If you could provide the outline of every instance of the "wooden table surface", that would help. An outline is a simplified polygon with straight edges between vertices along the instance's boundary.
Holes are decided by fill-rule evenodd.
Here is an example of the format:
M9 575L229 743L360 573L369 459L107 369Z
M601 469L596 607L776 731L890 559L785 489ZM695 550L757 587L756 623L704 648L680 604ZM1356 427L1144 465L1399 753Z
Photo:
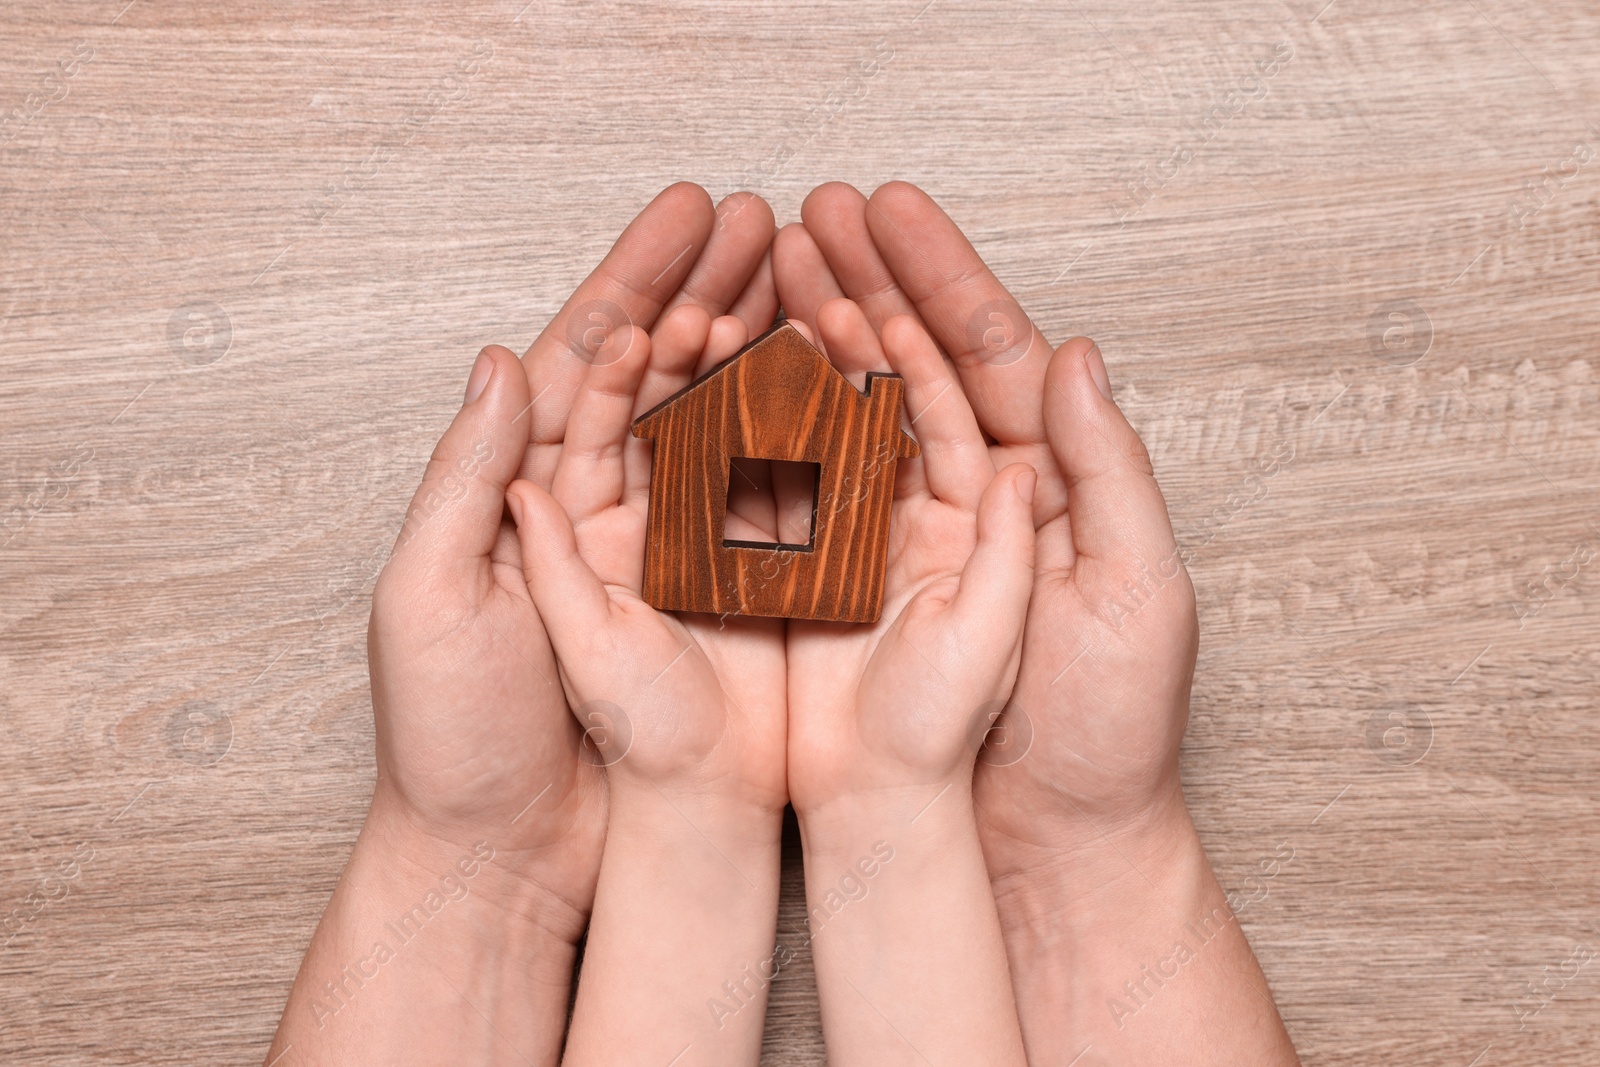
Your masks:
M0 433L0 910L14 917L0 952L0 1062L35 1064L256 1063L264 1051L301 954L357 831L374 770L364 635L372 580L480 344L525 346L635 211L672 179L763 193L786 221L817 182L912 179L942 201L1053 341L1081 332L1099 339L1121 402L1149 444L1198 588L1203 637L1185 767L1191 804L1223 883L1256 898L1240 915L1308 1064L1600 1064L1600 965L1567 962L1599 947L1600 393L1594 341L1600 322L1600 7L1577 0L1421 0L1404 10L1374 0L793 3L678 0L661 5L470 0L445 6L58 0L8 4L0 18ZM822 1063L814 986L804 963L776 985L766 1063ZM1285 842L1295 858L1266 883L1244 880ZM75 869L65 896L38 908L44 878ZM790 852L785 917L799 918L798 858Z

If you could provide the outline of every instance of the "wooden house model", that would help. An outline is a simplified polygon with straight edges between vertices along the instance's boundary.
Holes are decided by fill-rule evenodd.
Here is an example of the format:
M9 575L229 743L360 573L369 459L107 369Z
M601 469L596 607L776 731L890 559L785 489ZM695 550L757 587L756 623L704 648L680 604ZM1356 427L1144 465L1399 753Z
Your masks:
M643 598L657 609L874 623L881 612L896 461L918 455L918 444L900 428L904 386L898 375L868 375L865 393L855 388L794 327L783 322L633 423L633 435L654 441ZM733 460L740 458L816 464L809 541L803 544L774 544L727 540L724 528Z

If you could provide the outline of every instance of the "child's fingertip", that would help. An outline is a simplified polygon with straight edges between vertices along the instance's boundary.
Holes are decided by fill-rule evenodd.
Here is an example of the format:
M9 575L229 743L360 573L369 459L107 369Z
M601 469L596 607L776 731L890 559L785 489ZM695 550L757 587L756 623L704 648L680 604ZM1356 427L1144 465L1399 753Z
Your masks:
M639 327L630 323L613 330L602 344L592 363L596 367L607 367L634 356L637 350L647 351L649 340L648 334ZM641 346L638 350L634 346Z
M746 345L748 331L743 320L731 315L724 315L711 322L705 347L707 357L719 363L732 356Z
M506 499L507 508L511 512L514 522L519 529L523 526L523 502L518 487L514 486L507 490Z
M1033 467L1028 467L1018 475L1015 482L1016 492L1024 504L1031 506L1034 500L1037 483L1037 472Z

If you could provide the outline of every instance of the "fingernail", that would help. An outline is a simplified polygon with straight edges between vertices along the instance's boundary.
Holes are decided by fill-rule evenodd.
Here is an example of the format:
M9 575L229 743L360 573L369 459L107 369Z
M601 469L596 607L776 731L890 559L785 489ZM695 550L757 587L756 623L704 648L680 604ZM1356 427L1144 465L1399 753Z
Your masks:
M1031 469L1018 476L1016 484L1017 491L1023 502L1030 505L1033 503L1037 481L1037 472Z
M512 494L507 494L506 499L507 506L513 517L515 523L519 528L523 525L522 503L519 496Z
M477 400L481 395L486 387L494 369L494 363L491 357L486 353L481 352L476 359L468 381L464 400L464 404L469 404Z
M1112 392L1107 371L1102 354L1097 345L1094 345L1086 355L1086 361L1091 377L1104 398L1108 400L1112 399Z

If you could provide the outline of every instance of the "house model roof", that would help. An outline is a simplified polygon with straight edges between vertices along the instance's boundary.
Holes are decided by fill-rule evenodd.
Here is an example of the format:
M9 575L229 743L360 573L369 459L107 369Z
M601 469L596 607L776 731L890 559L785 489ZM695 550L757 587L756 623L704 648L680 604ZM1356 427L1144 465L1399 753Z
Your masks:
M792 396L817 394L820 400L844 387L863 401L873 397L875 380L898 376L886 373L868 373L864 391L858 390L786 319L746 345L739 353L721 363L636 419L631 427L634 437L657 438L663 414L693 402L691 397L726 375L738 376L743 395L739 409L744 421L761 426L764 436L787 424L798 433L819 415L815 406L794 406ZM897 428L894 449L899 457L916 457L921 450L914 438Z

